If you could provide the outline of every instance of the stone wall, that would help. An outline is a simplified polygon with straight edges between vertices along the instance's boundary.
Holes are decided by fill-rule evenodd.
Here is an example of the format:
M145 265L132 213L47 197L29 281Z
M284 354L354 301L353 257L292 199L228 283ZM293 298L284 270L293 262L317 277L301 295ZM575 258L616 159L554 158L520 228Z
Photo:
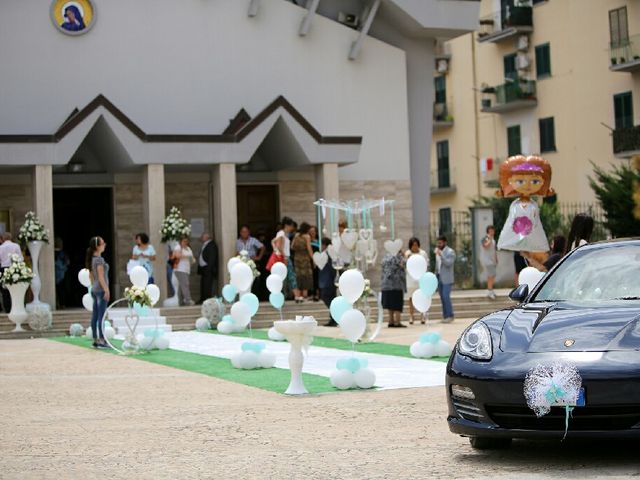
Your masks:
M137 181L136 183L116 184L114 188L115 204L115 251L116 265L111 265L117 298L121 296L124 290L130 283L126 270L127 263L130 258L132 249L134 245L134 235L144 230L142 183Z
M12 233L15 241L16 241L19 228L24 222L24 217L27 212L33 209L32 188L30 184L12 184L10 185L0 185L0 210L10 209L12 212L12 217L13 223L11 227L7 225L7 228L12 228Z
M279 193L280 211L281 217L288 216L298 223L305 222L315 225L317 223L315 209L313 203L316 199L315 181L306 179L297 179L295 180L279 180Z

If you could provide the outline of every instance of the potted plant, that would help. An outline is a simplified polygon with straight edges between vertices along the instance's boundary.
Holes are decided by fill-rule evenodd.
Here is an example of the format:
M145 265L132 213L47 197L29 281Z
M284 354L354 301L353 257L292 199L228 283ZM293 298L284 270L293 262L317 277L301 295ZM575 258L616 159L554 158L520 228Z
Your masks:
M30 310L37 306L48 306L39 300L39 295L41 288L41 282L38 269L39 257L42 247L49 242L49 232L39 220L37 216L32 210L25 214L25 221L19 230L18 237L19 241L29 249L30 255L32 260L33 274L33 279L31 286L34 299L26 306Z
M5 269L3 273L0 277L0 282L9 292L11 296L11 310L8 316L11 321L17 325L13 332L24 331L21 324L28 319L28 314L25 309L24 300L27 289L34 276L32 271L26 264L21 256L15 254L11 256L11 265Z

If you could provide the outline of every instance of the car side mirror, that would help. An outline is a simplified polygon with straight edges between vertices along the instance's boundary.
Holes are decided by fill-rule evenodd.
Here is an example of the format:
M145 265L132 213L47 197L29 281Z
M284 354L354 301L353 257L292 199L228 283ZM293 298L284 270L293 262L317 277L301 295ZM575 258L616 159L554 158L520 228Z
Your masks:
M521 303L526 299L529 293L529 288L527 284L522 284L517 287L510 292L509 297L512 300Z

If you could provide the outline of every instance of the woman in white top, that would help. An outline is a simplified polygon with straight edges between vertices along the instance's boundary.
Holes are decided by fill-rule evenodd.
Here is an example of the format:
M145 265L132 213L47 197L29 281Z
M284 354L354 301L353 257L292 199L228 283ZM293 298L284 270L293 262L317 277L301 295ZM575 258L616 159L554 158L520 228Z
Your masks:
M406 277L406 281L407 293L409 297L409 308L410 318L409 323L413 325L414 321L415 309L412 303L411 296L419 287L419 282L412 277L407 270ZM414 254L418 254L425 258L428 269L429 259L427 253L420 248L420 243L419 238L413 237L409 240L408 245L409 249L405 253L405 258L407 259ZM425 315L422 315L421 324L425 324Z
M568 239L569 251L589 243L594 227L594 221L592 217L585 213L578 213L573 220Z
M189 245L189 238L183 238L173 251L174 271L179 283L179 290L182 297L181 305L194 305L190 295L190 281L191 265L195 263L195 259Z
M288 235L295 230L295 225L293 220L290 217L284 216L281 223L282 227L277 233L276 236L272 241L272 246L275 253L284 257L284 262L287 266L288 270L287 279L291 289L298 288L295 279L295 272L293 262L290 261L291 251L290 247L291 241Z

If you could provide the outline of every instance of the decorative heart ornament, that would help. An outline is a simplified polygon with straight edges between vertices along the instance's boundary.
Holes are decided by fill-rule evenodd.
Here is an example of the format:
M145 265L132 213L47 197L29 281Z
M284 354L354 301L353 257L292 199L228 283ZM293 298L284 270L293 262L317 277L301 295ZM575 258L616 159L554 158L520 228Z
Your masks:
M135 337L136 331L137 326L140 320L140 316L136 313L131 314L133 315L126 315L125 318L125 322L127 327L128 327L130 334L134 337ZM131 324L130 321L136 320L133 323L133 327Z
M400 250L403 244L402 239L397 238L394 240L388 240L384 242L384 247L387 252L393 255L397 254Z
M345 229L343 233L341 235L341 240L344 245L349 249L351 250L355 246L356 242L358 239L358 234L357 232L350 229Z
M334 246L336 251L339 251L342 242L338 233L334 232L332 235L332 240L331 242L333 246Z
M328 261L328 256L326 251L324 252L315 252L313 255L313 260L316 266L321 270L325 267Z
M368 240L372 238L373 231L371 230L373 229L364 229L364 228L359 230L359 238L362 240Z

